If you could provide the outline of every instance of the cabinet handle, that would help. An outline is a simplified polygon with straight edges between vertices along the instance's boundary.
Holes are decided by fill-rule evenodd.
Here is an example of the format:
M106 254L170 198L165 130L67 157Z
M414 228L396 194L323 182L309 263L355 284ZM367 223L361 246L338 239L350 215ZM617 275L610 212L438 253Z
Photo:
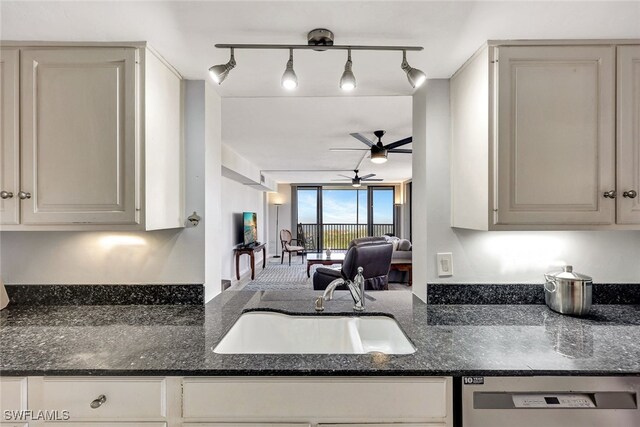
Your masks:
M632 199L636 198L638 193L634 190L629 190L631 191L627 191L623 192L623 197Z
M4 191L0 191L0 198L3 199L8 199L13 198L14 194L11 192L6 191L2 190Z
M18 194L18 196L21 200L30 199L31 197L31 193L22 191L21 190Z
M100 395L100 396L91 402L90 406L92 409L96 409L100 407L105 403L107 399L105 395Z
M616 191L614 190L610 190L612 191L607 191L603 193L604 198L616 199Z

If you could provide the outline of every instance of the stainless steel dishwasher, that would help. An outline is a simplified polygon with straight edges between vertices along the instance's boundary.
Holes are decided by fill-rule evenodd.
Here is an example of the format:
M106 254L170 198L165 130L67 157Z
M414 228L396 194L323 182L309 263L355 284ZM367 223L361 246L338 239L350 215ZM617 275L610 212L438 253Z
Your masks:
M640 395L640 376L629 376L627 377L462 377L462 427L495 427L506 426L529 427L640 427L640 411L638 407L638 399Z

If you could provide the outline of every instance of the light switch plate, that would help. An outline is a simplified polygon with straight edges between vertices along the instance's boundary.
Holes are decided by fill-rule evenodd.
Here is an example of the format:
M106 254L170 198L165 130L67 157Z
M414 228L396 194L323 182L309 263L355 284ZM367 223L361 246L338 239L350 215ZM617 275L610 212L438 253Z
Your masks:
M439 277L447 277L453 275L453 270L452 253L437 253L437 268Z

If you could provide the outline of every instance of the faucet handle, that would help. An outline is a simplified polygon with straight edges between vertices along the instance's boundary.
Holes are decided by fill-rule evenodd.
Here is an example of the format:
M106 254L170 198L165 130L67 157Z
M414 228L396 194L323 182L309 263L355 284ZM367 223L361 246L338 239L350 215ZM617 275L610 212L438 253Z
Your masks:
M321 312L324 311L324 298L322 295L315 300L315 309L317 312Z

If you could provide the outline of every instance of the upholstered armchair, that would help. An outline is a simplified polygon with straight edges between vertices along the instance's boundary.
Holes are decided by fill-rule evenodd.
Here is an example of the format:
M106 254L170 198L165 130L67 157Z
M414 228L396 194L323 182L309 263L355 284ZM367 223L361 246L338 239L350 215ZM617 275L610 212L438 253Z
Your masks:
M314 290L324 290L333 280L337 279L352 280L356 276L358 267L363 267L363 273L365 280L365 289L370 290L388 290L388 277L392 253L392 244L387 242L384 238L363 238L352 241L346 254L342 266L340 270L323 267L316 268L313 278L313 284ZM346 286L341 286L336 289L343 290L347 290Z
M291 254L293 253L302 255L302 261L304 264L304 257L306 254L305 247L298 245L298 239L292 238L292 232L283 228L280 232L280 237L282 249L281 265L284 260L284 254L288 252L289 265L291 265ZM291 244L296 241L296 244Z

